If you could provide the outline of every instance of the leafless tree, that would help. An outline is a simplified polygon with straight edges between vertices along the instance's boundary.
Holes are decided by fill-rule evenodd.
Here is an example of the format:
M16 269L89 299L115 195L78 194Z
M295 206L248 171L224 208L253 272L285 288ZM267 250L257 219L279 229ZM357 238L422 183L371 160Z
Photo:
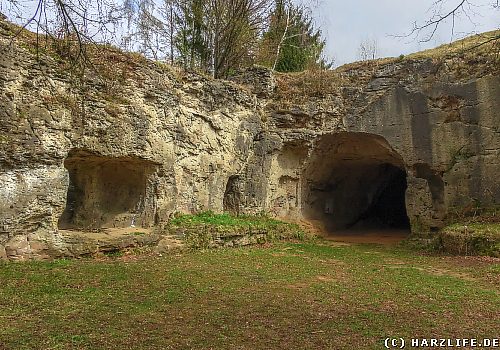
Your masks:
M75 62L86 60L86 49L89 43L103 42L118 43L126 49L140 52L156 60L167 59L172 64L178 63L186 68L202 70L211 74L215 77L224 77L241 67L252 63L257 55L259 41L267 25L273 3L268 0L37 0L34 7L23 7L24 0L3 0L2 4L10 4L9 15L16 15L13 11L23 18L22 14L32 10L32 15L23 22L18 34L26 27L42 34L36 38L54 38L52 45L59 45L66 53L66 57ZM289 39L286 27L282 38ZM292 0L282 0L288 3Z
M358 50L358 58L363 61L370 60L372 60L376 58L378 53L378 47L376 39L366 39L361 42L359 47Z
M163 6L155 8L154 3L148 4L152 0L139 0L138 6L133 4L126 7L131 9L128 18L130 31L124 38L125 47L135 49L155 59L167 58L172 65L177 62L185 68L202 70L210 73L215 77L223 77L228 75L231 71L249 62L263 28L265 24L269 9L268 1L264 0L163 0Z
M430 15L427 19L422 22L414 22L410 31L406 34L402 35L398 35L398 37L412 37L417 39L421 42L428 42L432 40L439 28L446 23L451 21L451 32L452 38L455 34L455 29L457 21L466 19L472 23L474 23L474 18L477 14L477 3L473 0L435 0L431 5L428 11ZM500 8L500 0L492 0L490 6L492 11L498 11ZM500 39L500 35L496 35L492 38L486 38L487 42Z
M94 41L97 36L102 40L114 37L116 26L121 17L122 8L111 0L39 0L35 3L33 13L24 22L13 38L14 40L27 26L36 31L37 35L37 49L40 44L40 34L44 34L46 40L50 38L56 39L68 58L75 62L85 57L85 45ZM20 0L5 0L10 6L11 13L20 18L24 18L24 13L28 10Z
M264 0L210 0L206 9L209 35L211 39L212 65L212 72L214 77L218 77L227 75L231 69L236 69L250 56L255 48L259 34L263 29L269 8L268 1Z
M272 68L273 71L275 71L283 44L289 35L288 34L289 29L290 25L291 15L291 2L288 0L284 0L282 5L285 19L283 33L277 46L274 62Z
M169 34L170 24L173 19L168 18L167 0L165 2L162 7L157 5L155 1L151 0L142 0L136 1L130 0L126 0L124 6L127 22L127 31L121 39L121 46L128 50L137 51L148 57L158 60L166 56L170 48ZM171 3L175 0L170 0Z
M166 20L167 32L166 34L168 39L169 51L169 60L171 65L175 64L174 63L174 39L176 31L176 18L178 18L177 9L175 2L175 0L164 0L164 4L162 10L163 18L167 19Z

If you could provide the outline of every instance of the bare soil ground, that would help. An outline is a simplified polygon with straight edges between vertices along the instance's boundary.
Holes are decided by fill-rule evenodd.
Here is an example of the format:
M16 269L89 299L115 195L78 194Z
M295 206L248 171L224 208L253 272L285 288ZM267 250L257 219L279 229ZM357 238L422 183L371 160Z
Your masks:
M329 241L344 243L351 243L362 244L366 243L370 244L393 245L397 244L404 240L410 234L409 230L393 229L363 229L341 230L332 232L325 229L324 225L320 221L308 220L301 220L299 223L303 229L307 230Z
M409 236L409 231L405 230L394 230L388 229L386 230L349 230L332 232L326 233L323 237L328 240L339 242L354 243L362 244L363 243L368 243L386 245L393 245L399 243Z

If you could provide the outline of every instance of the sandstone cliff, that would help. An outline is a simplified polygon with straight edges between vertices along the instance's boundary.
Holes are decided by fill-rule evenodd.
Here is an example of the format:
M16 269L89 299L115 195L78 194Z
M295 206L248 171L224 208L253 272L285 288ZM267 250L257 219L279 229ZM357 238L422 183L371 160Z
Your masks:
M0 21L0 254L0 258L41 258L53 255L71 255L63 234L65 230L90 231L108 227L162 228L173 212L226 211L241 213L267 212L289 220L315 220L329 229L376 225L403 227L411 225L414 234L439 229L450 214L469 206L496 207L500 201L499 74L498 56L484 49L459 59L428 56L378 61L346 67L327 73L274 76L264 69L252 68L229 81L213 80L196 74L179 72L166 66L110 50L106 77L90 72L78 79L59 58L44 53L39 58L19 41L9 46L10 24Z

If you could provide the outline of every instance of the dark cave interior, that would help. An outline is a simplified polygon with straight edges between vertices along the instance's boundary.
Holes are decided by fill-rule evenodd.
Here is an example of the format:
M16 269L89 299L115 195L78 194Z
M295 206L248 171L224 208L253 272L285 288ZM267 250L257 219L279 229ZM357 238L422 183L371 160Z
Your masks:
M305 188L304 213L306 217L321 222L326 231L333 232L349 230L354 231L379 230L383 231L392 230L409 230L409 220L406 212L405 195L407 186L406 174L401 158L392 149L383 138L375 135L356 133L340 133L326 136L318 145L318 155L309 166L306 176Z

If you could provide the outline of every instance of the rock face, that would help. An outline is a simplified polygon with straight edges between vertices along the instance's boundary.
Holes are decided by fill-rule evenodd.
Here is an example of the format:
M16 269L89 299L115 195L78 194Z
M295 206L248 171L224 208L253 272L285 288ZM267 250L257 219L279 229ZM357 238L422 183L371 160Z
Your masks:
M499 74L477 78L466 82L425 81L409 86L396 84L389 88L381 98L372 104L360 115L348 115L345 119L348 130L352 130L382 135L402 158L408 174L408 189L406 196L408 214L416 228L439 228L450 210L456 210L468 206L497 206L500 199L500 181L497 175L500 167L500 115L498 109L500 105L500 79Z
M354 68L333 73L347 81L321 96L284 102L273 75L260 67L241 73L233 82L214 80L188 73L181 73L145 60L127 65L133 73L122 77L113 85L97 76L87 76L83 85L75 84L75 77L61 69L56 59L46 56L39 60L21 45L6 47L8 25L0 22L0 244L0 259L23 259L62 255L68 250L61 238L66 230L83 231L134 226L161 230L173 212L228 211L236 213L268 212L280 218L318 220L333 229L370 226L407 227L410 223L414 234L429 232L440 227L452 211L472 205L497 206L500 200L500 139L499 135L500 77L497 69L479 73L460 80L438 69L431 59L392 61L367 70Z

